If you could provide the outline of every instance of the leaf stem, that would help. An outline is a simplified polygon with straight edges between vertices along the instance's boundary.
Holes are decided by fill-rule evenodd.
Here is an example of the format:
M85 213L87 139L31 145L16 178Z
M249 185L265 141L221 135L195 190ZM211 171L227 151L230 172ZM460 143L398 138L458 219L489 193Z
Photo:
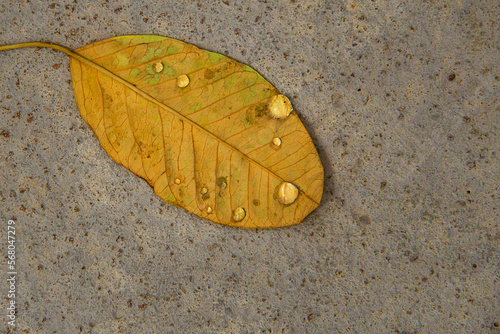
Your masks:
M0 51L8 50L27 47L44 47L51 48L63 52L87 65L96 69L112 77L116 80L126 85L133 86L121 78L117 76L108 70L104 68L90 60L64 47L54 44L42 42L28 42L26 43L22 43L7 45L0 46Z
M7 45L1 45L0 47L0 51L8 50L27 47L46 47L54 49L66 53L71 56L73 56L76 54L74 53L68 49L58 45L49 43L39 42L28 42L26 43L22 43Z
M144 96L149 100L158 103L155 99L146 94L141 91L137 90L135 86L101 66L86 58L64 47L54 44L42 42L25 42L27 43L22 43L7 45L0 46L0 51L8 50L27 47L45 47L54 49L63 52L89 66L99 71L104 74L109 76L140 94ZM167 107L167 110L172 111L172 109Z
M25 42L27 43L22 43L7 45L0 46L0 51L29 47L44 47L51 48L63 52L87 65L96 69L114 78L123 83L130 85L124 80L118 77L111 72L95 63L84 57L64 47L54 44L42 42Z

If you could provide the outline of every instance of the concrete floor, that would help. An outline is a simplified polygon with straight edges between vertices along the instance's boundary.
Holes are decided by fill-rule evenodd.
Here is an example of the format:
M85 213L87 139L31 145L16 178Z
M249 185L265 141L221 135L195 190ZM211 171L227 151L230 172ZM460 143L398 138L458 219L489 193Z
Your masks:
M156 34L176 38L229 56L256 69L290 99L317 146L326 171L325 190L321 206L295 227L272 230L241 230L212 224L162 202L147 185L110 159L81 118L74 101L68 55L48 49L28 49L0 52L0 220L4 230L0 250L7 257L7 220L14 219L17 227L17 328L7 325L7 281L0 286L3 303L0 332L49 333L500 333L500 99L500 2L496 0L418 1L345 0L229 1L23 1L5 0L0 5L0 44L45 40L74 49L101 39L127 34ZM8 277L5 264L2 277Z

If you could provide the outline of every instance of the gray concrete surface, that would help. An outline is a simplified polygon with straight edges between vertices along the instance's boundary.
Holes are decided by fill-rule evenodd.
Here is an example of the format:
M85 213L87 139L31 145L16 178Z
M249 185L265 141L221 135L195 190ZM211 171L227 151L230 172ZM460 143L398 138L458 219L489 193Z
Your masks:
M497 0L417 1L346 0L236 1L24 1L4 0L0 5L0 44L45 40L74 49L97 40L124 34L158 34L180 39L212 51L223 53L255 68L289 97L317 145L325 167L326 183L322 204L299 226L274 230L240 230L212 224L162 202L146 184L109 158L79 115L72 92L68 56L49 49L24 49L0 53L0 218L2 229L1 255L7 259L6 225L9 218L17 222L17 328L7 326L8 283L2 278L0 332L45 333L500 333L500 180L500 91L500 4ZM3 261L1 276L6 279L8 269Z

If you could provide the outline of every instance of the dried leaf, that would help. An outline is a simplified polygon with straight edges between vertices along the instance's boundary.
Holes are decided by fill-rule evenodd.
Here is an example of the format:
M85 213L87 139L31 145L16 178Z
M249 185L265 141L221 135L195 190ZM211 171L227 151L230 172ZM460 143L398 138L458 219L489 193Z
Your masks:
M145 180L163 200L216 223L243 228L271 228L297 224L319 205L322 196L324 179L323 167L311 138L286 98L252 68L219 54L206 51L180 41L160 36L121 36L90 44L72 52L59 46L42 43L30 43L0 47L1 50L27 46L48 46L71 55L71 71L76 101L81 115L96 135L101 145L114 160Z

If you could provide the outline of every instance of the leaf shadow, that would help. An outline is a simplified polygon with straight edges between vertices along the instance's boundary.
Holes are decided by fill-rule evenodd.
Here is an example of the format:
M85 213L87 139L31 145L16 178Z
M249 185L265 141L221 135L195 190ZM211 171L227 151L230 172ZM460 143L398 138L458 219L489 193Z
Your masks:
M323 165L324 171L324 182L323 195L321 200L320 207L327 203L332 202L335 197L335 188L336 182L332 164L331 160L326 151L323 144L320 140L316 134L316 130L307 120L301 119L304 126L310 135L313 142L318 152L320 158Z

